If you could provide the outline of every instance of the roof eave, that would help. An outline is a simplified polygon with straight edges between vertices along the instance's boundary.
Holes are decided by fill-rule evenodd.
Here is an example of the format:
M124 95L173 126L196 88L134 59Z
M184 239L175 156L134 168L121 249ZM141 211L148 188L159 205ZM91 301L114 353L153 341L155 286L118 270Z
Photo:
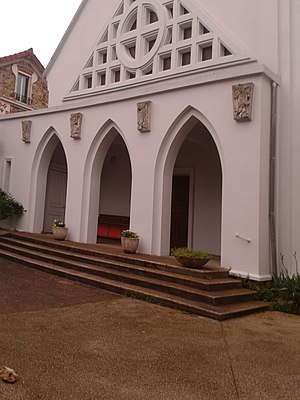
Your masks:
M53 65L58 57L59 54L64 45L72 30L74 26L82 12L82 11L86 4L88 0L82 0L82 1L77 10L68 27L57 47L52 56L45 70L44 71L43 76L46 78Z

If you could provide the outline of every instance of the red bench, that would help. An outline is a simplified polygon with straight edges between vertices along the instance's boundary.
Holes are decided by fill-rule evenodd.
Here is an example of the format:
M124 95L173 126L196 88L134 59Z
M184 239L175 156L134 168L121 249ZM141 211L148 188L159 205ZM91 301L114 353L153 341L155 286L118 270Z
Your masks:
M125 230L129 229L129 226L130 218L126 216L109 215L105 214L100 214L98 218L98 225L97 236L102 238L119 239L123 230Z

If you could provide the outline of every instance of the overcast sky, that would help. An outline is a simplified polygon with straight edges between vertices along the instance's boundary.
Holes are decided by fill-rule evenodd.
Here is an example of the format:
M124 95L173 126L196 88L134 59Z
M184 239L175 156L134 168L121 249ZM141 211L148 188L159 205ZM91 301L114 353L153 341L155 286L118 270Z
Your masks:
M82 0L53 0L49 1L43 0L1 0L0 45L0 57L9 55L33 48L34 53L45 67L48 63L79 6Z

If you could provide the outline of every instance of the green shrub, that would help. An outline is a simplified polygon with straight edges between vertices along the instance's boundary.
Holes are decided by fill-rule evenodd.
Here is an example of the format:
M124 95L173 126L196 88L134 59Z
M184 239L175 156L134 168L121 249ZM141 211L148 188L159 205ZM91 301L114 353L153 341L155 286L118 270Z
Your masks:
M8 217L21 215L25 212L23 205L15 200L10 194L8 194L1 189L0 190L0 220L4 220L8 218Z
M257 296L256 296L258 300L269 302L273 302L277 301L279 297L278 290L272 287L262 287L257 289Z
M264 286L256 288L257 292L256 296L258 300L269 302L271 310L279 311L287 313L296 314L300 314L300 276L299 272L289 277L287 270L285 269L280 274L273 277L273 281L264 285Z
M199 250L195 250L186 248L177 248L173 250L172 251L172 255L176 257L189 257L197 259L206 259L210 258L208 254L208 253Z
M300 274L298 273L289 276L288 272L286 269L278 275L273 278L274 287L278 290L280 298L293 302L296 306L300 307Z
M123 230L121 234L121 237L126 238L139 238L139 236L136 232L128 230Z

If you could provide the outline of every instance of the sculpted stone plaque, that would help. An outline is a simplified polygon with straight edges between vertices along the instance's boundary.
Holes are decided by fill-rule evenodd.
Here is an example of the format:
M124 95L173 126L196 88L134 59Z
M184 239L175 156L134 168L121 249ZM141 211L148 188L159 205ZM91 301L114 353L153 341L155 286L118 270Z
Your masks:
M32 121L30 120L26 120L21 122L22 124L22 140L26 143L30 143L31 131Z
M151 101L147 101L145 102L141 102L137 104L137 129L142 133L151 131L150 130L151 120Z
M254 88L254 83L247 83L245 84L232 85L233 107L234 119L239 122L247 121L251 121L252 113L253 92Z
M83 114L81 113L73 113L75 114L71 114L70 119L71 137L75 139L81 139L81 129Z
M0 115L6 115L10 113L10 105L7 103L3 101L0 101Z

